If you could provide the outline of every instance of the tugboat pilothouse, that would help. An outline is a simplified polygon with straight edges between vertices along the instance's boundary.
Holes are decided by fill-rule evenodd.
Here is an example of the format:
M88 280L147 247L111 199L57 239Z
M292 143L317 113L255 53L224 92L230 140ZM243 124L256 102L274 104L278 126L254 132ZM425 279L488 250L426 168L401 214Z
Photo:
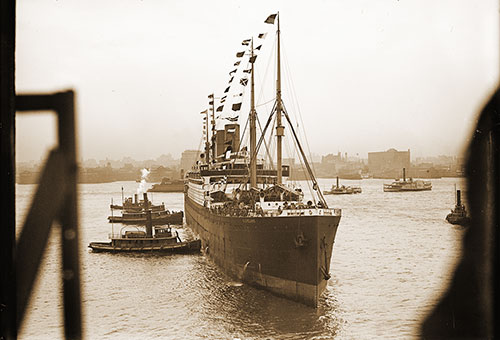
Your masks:
M259 47L254 47L254 38L245 40L241 43L248 47L248 51L237 53L238 59L248 55L249 69L244 71L250 78L242 78L240 84L247 84L243 79L249 80L251 90L250 107L247 124L249 128L249 146L240 147L240 125L234 122L238 119L229 118L230 123L217 130L214 112L222 112L226 96L217 99L213 94L209 95L210 109L205 111L205 150L200 159L187 174L185 193L185 210L186 222L201 239L204 251L229 276L292 300L316 307L330 277L330 262L334 242L341 215L340 209L329 208L321 192L281 97L280 46L279 15L273 13L265 22L272 24L277 21L277 63L276 95L273 108L258 141L256 125L258 121L254 96L254 67ZM311 198L306 200L302 189L289 183L290 167L282 163L282 140L285 128L282 122L282 117L288 125L302 163L310 176ZM265 153L270 160L266 161L258 156L262 144L268 152L265 136L268 130L275 130L276 152L276 161L272 160L270 153ZM240 110L241 103L235 103L231 108ZM214 100L220 99L220 106L215 109ZM212 126L210 139L209 120ZM266 34L258 34L260 39ZM231 73L238 74L238 69Z

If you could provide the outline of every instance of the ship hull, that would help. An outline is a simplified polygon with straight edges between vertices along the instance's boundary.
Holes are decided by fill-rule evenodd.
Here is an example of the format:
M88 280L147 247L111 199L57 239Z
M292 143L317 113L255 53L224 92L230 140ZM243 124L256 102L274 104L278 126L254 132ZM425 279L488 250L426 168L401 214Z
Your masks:
M152 225L175 224L183 224L183 212L176 212L167 215L155 216L152 217ZM143 217L132 217L112 216L108 216L108 221L111 223L135 224L146 224L147 220L145 215L145 213Z
M149 253L153 252L164 253L195 253L200 251L201 245L200 239L186 242L160 244L157 242L140 242L130 243L123 242L113 245L112 242L91 242L88 247L92 249L95 252L105 252L118 253L122 252L131 253ZM125 241L131 241L130 239Z
M459 213L455 213L451 212L453 213L448 214L446 218L446 219L450 224L467 226L470 222L470 218Z
M218 215L196 203L185 194L185 210L186 222L201 239L203 249L226 274L253 286L265 289L277 295L311 306L316 307L320 296L326 286L329 275L330 261L340 216L330 215L312 215L277 217L242 217Z

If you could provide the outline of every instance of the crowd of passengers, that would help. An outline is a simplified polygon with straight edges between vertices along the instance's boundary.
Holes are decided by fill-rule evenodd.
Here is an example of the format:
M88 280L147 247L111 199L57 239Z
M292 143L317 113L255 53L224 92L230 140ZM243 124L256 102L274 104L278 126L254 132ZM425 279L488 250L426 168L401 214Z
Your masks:
M260 204L246 204L243 202L232 201L228 202L225 202L223 206L219 205L211 207L210 209L213 213L225 216L238 216L242 217L249 216L264 216L265 214ZM300 210L305 209L324 208L320 201L315 206L312 201L309 201L305 204L301 202L291 202L291 203L284 201L282 208L280 205L277 210L279 216L283 210Z

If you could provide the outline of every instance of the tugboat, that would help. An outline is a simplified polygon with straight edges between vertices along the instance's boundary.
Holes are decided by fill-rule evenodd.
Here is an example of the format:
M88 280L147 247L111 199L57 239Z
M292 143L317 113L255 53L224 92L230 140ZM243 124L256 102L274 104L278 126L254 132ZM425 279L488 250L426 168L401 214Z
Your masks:
M354 194L361 193L362 191L361 187L352 186L339 186L339 177L337 176L336 180L336 185L332 185L332 187L330 191L324 191L323 193L326 195L331 195L350 194Z
M183 224L183 211L173 212L168 211L170 210L162 210L160 211L151 211L152 223L156 225L161 224ZM108 216L108 221L111 223L138 224L146 224L147 220L147 212L144 210L137 212L129 212L123 211L121 216L113 216L115 215Z
M109 208L116 210L124 210L128 212L138 212L143 211L145 207L147 202L149 208L153 211L162 211L166 209L164 203L157 205L153 205L151 201L146 202L143 200L138 201L138 194L134 194L134 200L130 197L123 199L123 190L122 193L122 205L111 204Z
M450 223L452 224L465 226L469 224L470 222L470 218L471 217L467 216L467 212L465 206L462 204L461 199L461 192L460 190L456 190L456 204L453 210L446 216L446 220Z
M430 181L416 180L412 178L406 179L405 172L405 168L403 168L403 178L396 180L390 184L384 184L383 188L384 192L392 192L415 191L427 191L432 189L432 185Z
M249 145L240 149L240 139L238 117L231 117L223 130L216 130L214 112L222 111L226 94L220 100L220 106L215 110L214 102L217 98L212 94L208 96L212 116L209 120L209 110L203 111L205 124L205 151L187 175L184 200L187 225L200 236L205 253L229 276L278 295L317 308L319 299L330 278L330 263L334 241L341 216L341 210L329 208L321 192L281 97L280 42L279 14L273 14L265 22L273 25L277 19L277 69L275 102L258 142L256 124L258 120L254 96L254 67L260 45L254 49L254 39L243 40L246 50L236 54L236 66L248 59L248 69L244 70L240 82L243 86L250 85L250 108L248 117ZM289 166L282 164L282 145L285 127L282 123L282 118L286 119L292 137L308 173L312 199L305 202L301 188L288 184L286 178L290 176ZM263 159L258 159L259 148L265 141L264 135L271 130L276 131L276 158L265 163ZM232 111L240 110L242 102L232 104ZM239 94L235 95L228 93L227 98L241 98ZM212 126L212 138L209 137L209 121ZM237 69L229 75L240 74ZM258 39L266 36L260 33Z
M166 210L163 203L158 206L153 206L152 210L149 207L150 202L147 197L147 193L144 193L144 199L137 203L137 193L135 196L136 198L136 202L132 203L132 210L123 210L121 216L117 216L113 215L113 209L119 209L118 206L111 204L111 216L108 216L108 221L111 223L138 224L146 224L147 220L147 213L149 210L152 221L152 223L156 225L161 224L182 224L184 215L182 211L175 212ZM129 201L125 201L122 208L124 209L129 205L124 204Z
M182 242L176 231L174 236L170 227L154 227L154 232L148 233L148 231L125 231L117 235L113 234L110 235L111 242L92 242L87 246L95 252L149 252L176 253L192 253L199 252L201 247L201 240L196 240Z
M178 253L186 253L199 252L201 247L201 242L199 239L191 241L182 241L176 230L174 235L170 226L153 227L152 214L151 210L147 208L146 204L145 212L147 220L145 230L126 230L125 226L118 235L112 232L109 236L111 242L92 242L87 246L95 252L155 252ZM144 194L145 202L147 199L146 194Z

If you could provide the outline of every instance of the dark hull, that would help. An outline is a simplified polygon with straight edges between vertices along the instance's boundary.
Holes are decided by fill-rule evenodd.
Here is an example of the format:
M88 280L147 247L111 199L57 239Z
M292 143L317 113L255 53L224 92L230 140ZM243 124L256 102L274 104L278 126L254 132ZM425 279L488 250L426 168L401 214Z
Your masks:
M416 191L430 191L433 189L429 187L427 188L404 188L400 190L402 192L413 191L411 192Z
M450 223L452 224L465 226L469 225L470 221L470 219L469 217L458 214L451 213L447 215L446 220Z
M326 195L342 195L357 194L362 192L357 190L356 191L352 190L346 191L337 191L333 190L331 191L324 191L323 194Z
M319 297L325 288L329 275L330 261L334 241L341 216L300 216L278 217L236 217L217 215L195 203L185 194L185 206L186 222L201 239L203 249L225 273L246 283L260 287L279 295L312 306L317 306Z
M167 224L183 224L183 212L177 212L166 216L156 217L152 217L152 225ZM142 218L124 218L121 216L109 216L108 218L109 222L128 224L146 224L146 217Z
M383 191L386 192L414 192L427 191L431 191L432 189L431 187L421 188L388 188L384 187Z
M140 212L144 210L145 206L142 204L129 204L124 206L122 205L115 205L111 204L109 208L116 210L123 210L127 211ZM165 207L162 203L162 205L150 205L148 208L152 211L161 211L165 210Z
M144 253L158 252L163 253L191 253L200 252L201 244L200 240L194 240L196 241L181 242L173 244L166 244L162 245L145 243L138 245L125 245L127 244L113 246L110 242L91 242L88 247L92 249L95 252L106 252L117 253L121 252Z

